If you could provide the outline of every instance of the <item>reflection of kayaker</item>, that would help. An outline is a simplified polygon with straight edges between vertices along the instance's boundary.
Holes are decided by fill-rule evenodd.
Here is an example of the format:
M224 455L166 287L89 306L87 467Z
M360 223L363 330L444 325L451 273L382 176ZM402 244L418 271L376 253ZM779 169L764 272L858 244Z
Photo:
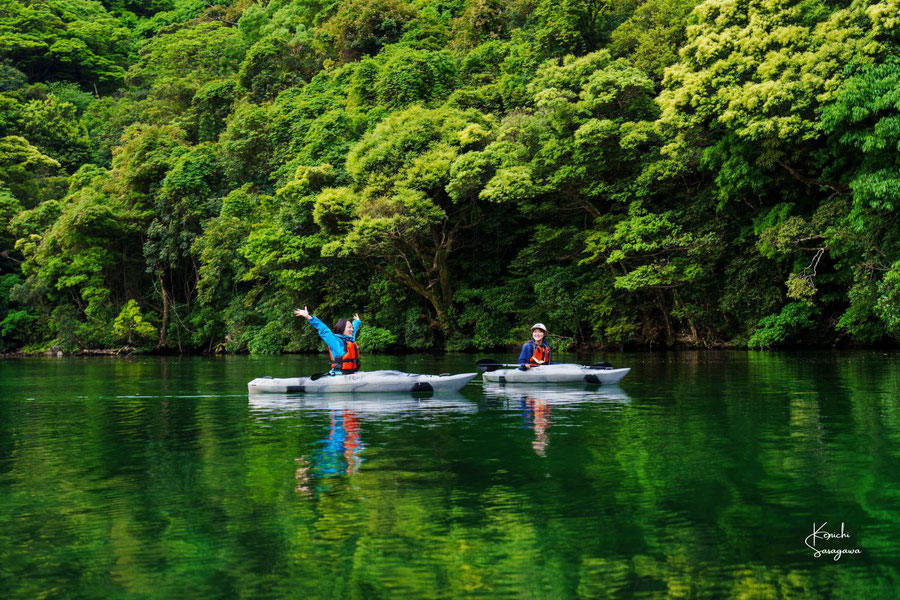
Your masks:
M332 476L345 472L353 474L357 472L362 461L360 455L364 448L360 435L358 418L354 413L345 410L340 412L336 411L331 411L331 428L328 436L325 440L320 456L319 467L324 476Z
M354 474L358 472L363 461L361 454L365 448L361 438L358 416L349 410L335 411L330 412L331 424L328 435L322 442L322 449L315 454L311 463L305 456L295 459L298 466L295 472L297 483L295 490L300 493L309 494L313 477L328 478L337 476L343 473ZM320 490L327 486L320 486Z
M546 400L527 396L523 396L521 402L524 426L535 431L535 438L532 443L532 447L539 456L545 456L547 446L549 442L550 414L550 403Z
M344 446L344 457L347 462L347 474L353 474L357 473L362 462L360 455L364 447L360 438L359 422L356 415L345 411L343 414L346 436Z

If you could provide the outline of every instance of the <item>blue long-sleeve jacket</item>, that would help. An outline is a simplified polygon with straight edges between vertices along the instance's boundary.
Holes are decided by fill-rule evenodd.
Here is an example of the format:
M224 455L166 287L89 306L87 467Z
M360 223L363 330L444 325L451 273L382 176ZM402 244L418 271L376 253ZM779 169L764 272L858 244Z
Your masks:
M313 315L309 320L309 324L315 328L318 334L327 344L331 352L333 357L337 358L346 354L346 341L355 341L357 333L361 325L361 321L357 319L352 321L353 327L353 336L349 337L342 334L336 334L325 324Z
M517 362L521 365L528 364L534 352L537 343L533 338L521 346L523 347ZM548 352L548 359L546 364L551 364L552 352L550 348L547 344L542 342L540 345L547 348Z

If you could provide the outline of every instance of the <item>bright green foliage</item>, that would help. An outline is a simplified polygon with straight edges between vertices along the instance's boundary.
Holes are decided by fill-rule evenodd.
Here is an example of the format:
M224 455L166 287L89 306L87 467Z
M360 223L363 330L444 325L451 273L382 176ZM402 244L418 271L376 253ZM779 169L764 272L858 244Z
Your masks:
M0 323L6 348L57 343L73 348L130 343L180 350L273 352L314 350L322 344L291 311L305 304L326 320L359 312L367 324L360 340L370 352L408 348L482 349L521 344L535 320L549 324L555 349L592 344L747 345L762 347L833 342L897 343L900 235L893 215L900 186L897 2L798 3L781 0L518 1L280 0L213 5L197 0L95 3L88 0L0 1Z
M891 269L886 273L878 285L878 295L875 305L875 312L885 325L889 334L893 336L900 336L900 260L892 265Z
M318 66L310 44L313 40L309 39L306 45L293 46L282 38L274 36L267 36L253 45L249 50L238 72L238 83L248 91L251 99L258 101L274 98L281 90L303 83L314 74Z
M10 227L12 219L23 210L20 202L10 193L8 189L0 188L0 252L6 252L14 246L15 238Z
M788 342L797 343L802 341L802 335L809 332L815 325L815 309L803 302L795 302L785 306L779 313L768 316L761 320L748 342L749 348L768 348Z
M329 48L336 48L335 57L347 62L355 60L367 55L374 55L384 46L400 40L405 24L415 16L416 10L412 5L400 0L348 0L335 4L332 9L334 13L323 23L321 47L327 48L326 52L335 52Z
M857 227L865 227L865 216L868 209L874 209L884 214L892 214L900 194L900 157L896 134L900 128L900 58L893 56L883 63L860 68L858 73L846 81L836 95L835 101L825 109L822 120L826 132L836 135L840 144L848 154L859 157L859 165L849 183L853 195L854 211L851 218Z
M151 194L158 188L170 167L170 159L175 153L176 149L181 149L185 144L183 130L168 126L133 126L125 131L122 137L122 145L113 151L113 166L125 189L143 195Z
M243 45L238 31L215 21L210 22L198 21L185 24L152 38L140 48L140 61L129 69L128 80L133 85L158 88L175 78L180 78L194 83L201 84L234 71L243 53Z
M19 70L8 64L0 62L0 92L6 92L15 91L26 87L28 80L27 76Z
M171 25L187 22L200 16L211 5L204 0L151 0L151 2L133 2L138 5L128 8L137 14L149 13L149 17L138 22L135 28L135 33L139 36L150 36Z
M31 207L41 200L49 183L47 178L60 168L60 163L42 153L25 139L18 136L7 136L0 139L0 185L6 186L15 197L21 201L24 206Z
M57 78L100 85L122 81L131 49L131 33L118 18L112 17L100 3L87 0L39 0L28 2L17 0L0 0L0 57L14 60L19 69L31 78L53 70Z
M204 84L233 74L243 58L246 49L237 28L227 27L218 20L207 21L199 20L179 25L154 37L142 46L139 53L139 61L131 66L126 77L129 86L148 96L143 105L143 118L145 122L162 125L170 123L190 108L193 97Z
M48 86L49 92L48 96L52 94L59 102L73 105L76 109L76 114L80 117L93 103L97 101L97 97L92 93L84 91L75 83L67 82L51 82Z
M189 114L192 122L189 126L194 138L199 142L214 141L225 128L226 120L237 97L237 85L233 80L211 81L200 87L192 99Z
M630 57L633 65L658 81L662 81L664 69L676 63L678 59L678 52L684 41L689 13L698 4L698 0L647 0L639 5L628 19L616 28L611 37L611 49L617 54Z
M221 178L216 159L210 146L201 145L189 150L176 151L170 159L170 168L152 202L156 218L151 222L145 247L145 254L150 264L174 266L189 255L190 248L200 231L202 222L212 216L211 202Z
M360 349L366 352L375 352L387 350L397 342L397 336L387 329L375 326L367 326L361 329L358 339Z
M140 263L140 237L146 226L146 214L128 206L114 194L115 188L105 175L93 180L90 185L75 191L64 199L55 222L41 235L33 234L17 243L17 247L24 255L26 262L23 267L26 288L18 292L20 298L26 297L30 290L44 290L52 298L74 298L74 306L58 307L55 317L51 319L50 328L66 345L72 347L110 344L117 298L130 291L129 285L138 284L143 272ZM20 227L26 224L17 218Z
M458 245L462 230L473 226L481 214L474 196L452 198L446 191L453 163L467 153L481 150L493 126L490 120L474 111L466 112L448 109L431 110L412 108L386 120L356 145L348 156L347 169L354 182L353 188L322 192L317 201L320 222L327 218L334 219L339 234L344 222L349 226L348 232L324 248L326 252L341 255L355 254L373 259L385 273L428 301L434 311L434 326L445 332L449 330L451 305L453 295L449 262Z
M0 274L0 351L12 351L25 345L30 341L41 338L43 332L39 329L41 322L36 306L17 302L13 299L16 295L17 289L22 287L22 279L18 275L11 273Z
M521 24L529 7L520 2L506 2L502 0L466 0L464 12L454 21L454 32L457 39L462 43L470 47L474 47L486 41L504 39L508 37L512 27Z
M456 83L456 65L451 53L444 51L418 51L400 46L390 48L379 54L378 59L372 59L376 66L370 80L357 81L357 85L370 85L375 95L376 102L383 107L398 109L418 102L434 105L448 96Z
M592 258L604 257L607 263L617 265L623 274L615 278L615 287L631 291L643 289L667 289L689 284L696 284L709 274L702 262L715 238L709 234L702 236L685 231L679 223L684 218L680 214L670 211L659 214L650 214L637 203L629 211L628 218L618 221L611 233L599 232L588 239L587 250L592 253Z
M232 186L240 186L247 182L262 184L266 182L272 169L272 154L273 150L269 134L271 116L268 110L249 103L241 103L234 109L225 131L221 134L219 146L225 172Z
M551 1L545 0L537 3L536 14L540 24L537 30L537 39L543 51L548 55L584 54L599 49L606 27L606 20L610 4L602 0L571 0Z
M90 142L86 129L77 121L75 104L60 101L55 95L51 94L44 99L28 102L22 110L21 117L23 124L22 129L26 138L42 152L59 162L62 167L71 172L89 159L89 148Z
M796 154L799 146L821 134L820 116L822 103L831 97L842 81L847 56L869 61L880 49L869 28L884 17L871 15L865 2L853 2L848 8L829 13L814 3L796 3L785 0L766 2L727 0L709 0L695 8L696 23L688 27L687 42L681 52L682 60L667 71L664 91L660 95L664 124L681 131L667 150L677 154L679 146L688 144L690 132L699 128L716 128L728 133L721 143L710 146L705 158L709 165L720 170L717 179L724 198L762 189L759 181L761 170L799 160Z
M109 168L112 164L113 149L121 143L123 134L126 128L135 123L137 118L135 102L125 98L118 98L104 97L94 102L88 106L82 118L82 122L87 130L91 143L89 162Z
M136 300L130 299L123 307L119 314L114 321L113 328L114 333L130 345L142 339L146 340L154 337L158 334L155 326L142 314L139 306Z

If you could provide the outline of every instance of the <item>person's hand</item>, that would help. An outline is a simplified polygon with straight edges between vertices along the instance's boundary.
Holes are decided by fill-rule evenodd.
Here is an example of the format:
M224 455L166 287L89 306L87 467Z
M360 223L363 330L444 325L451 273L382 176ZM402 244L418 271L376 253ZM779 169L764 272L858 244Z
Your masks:
M354 313L353 318L353 320L360 320L358 313Z
M307 319L307 320L311 319L311 316L306 306L305 305L303 309L297 309L294 311L294 315L298 317L303 317Z

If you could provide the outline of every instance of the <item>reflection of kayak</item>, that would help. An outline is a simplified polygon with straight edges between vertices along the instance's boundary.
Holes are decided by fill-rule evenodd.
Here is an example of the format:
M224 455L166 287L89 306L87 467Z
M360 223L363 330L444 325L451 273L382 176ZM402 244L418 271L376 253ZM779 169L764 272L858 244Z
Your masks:
M483 386L484 397L506 400L525 398L547 401L552 404L563 404L593 401L627 401L632 398L618 385L609 385L587 389L583 386L579 387L572 386L521 384L508 384L488 383Z
M418 397L410 393L386 393L375 396L346 393L309 393L301 395L284 393L280 394L269 393L249 396L249 404L253 412L277 415L296 410L335 411L351 411L358 415L385 414L393 414L427 411L431 414L442 413L476 412L479 406L458 392L446 392L437 397Z
M324 376L314 380L310 377L288 378L279 378L265 377L252 380L248 384L249 394L274 393L320 393L425 392L437 392L458 391L475 377L476 373L431 375L423 374L411 374L393 370L363 371L345 375Z
M613 384L617 383L628 374L631 368L621 368L595 367L573 364L552 364L533 367L526 370L520 370L513 368L492 370L484 372L483 380L488 382L511 383L568 383Z

